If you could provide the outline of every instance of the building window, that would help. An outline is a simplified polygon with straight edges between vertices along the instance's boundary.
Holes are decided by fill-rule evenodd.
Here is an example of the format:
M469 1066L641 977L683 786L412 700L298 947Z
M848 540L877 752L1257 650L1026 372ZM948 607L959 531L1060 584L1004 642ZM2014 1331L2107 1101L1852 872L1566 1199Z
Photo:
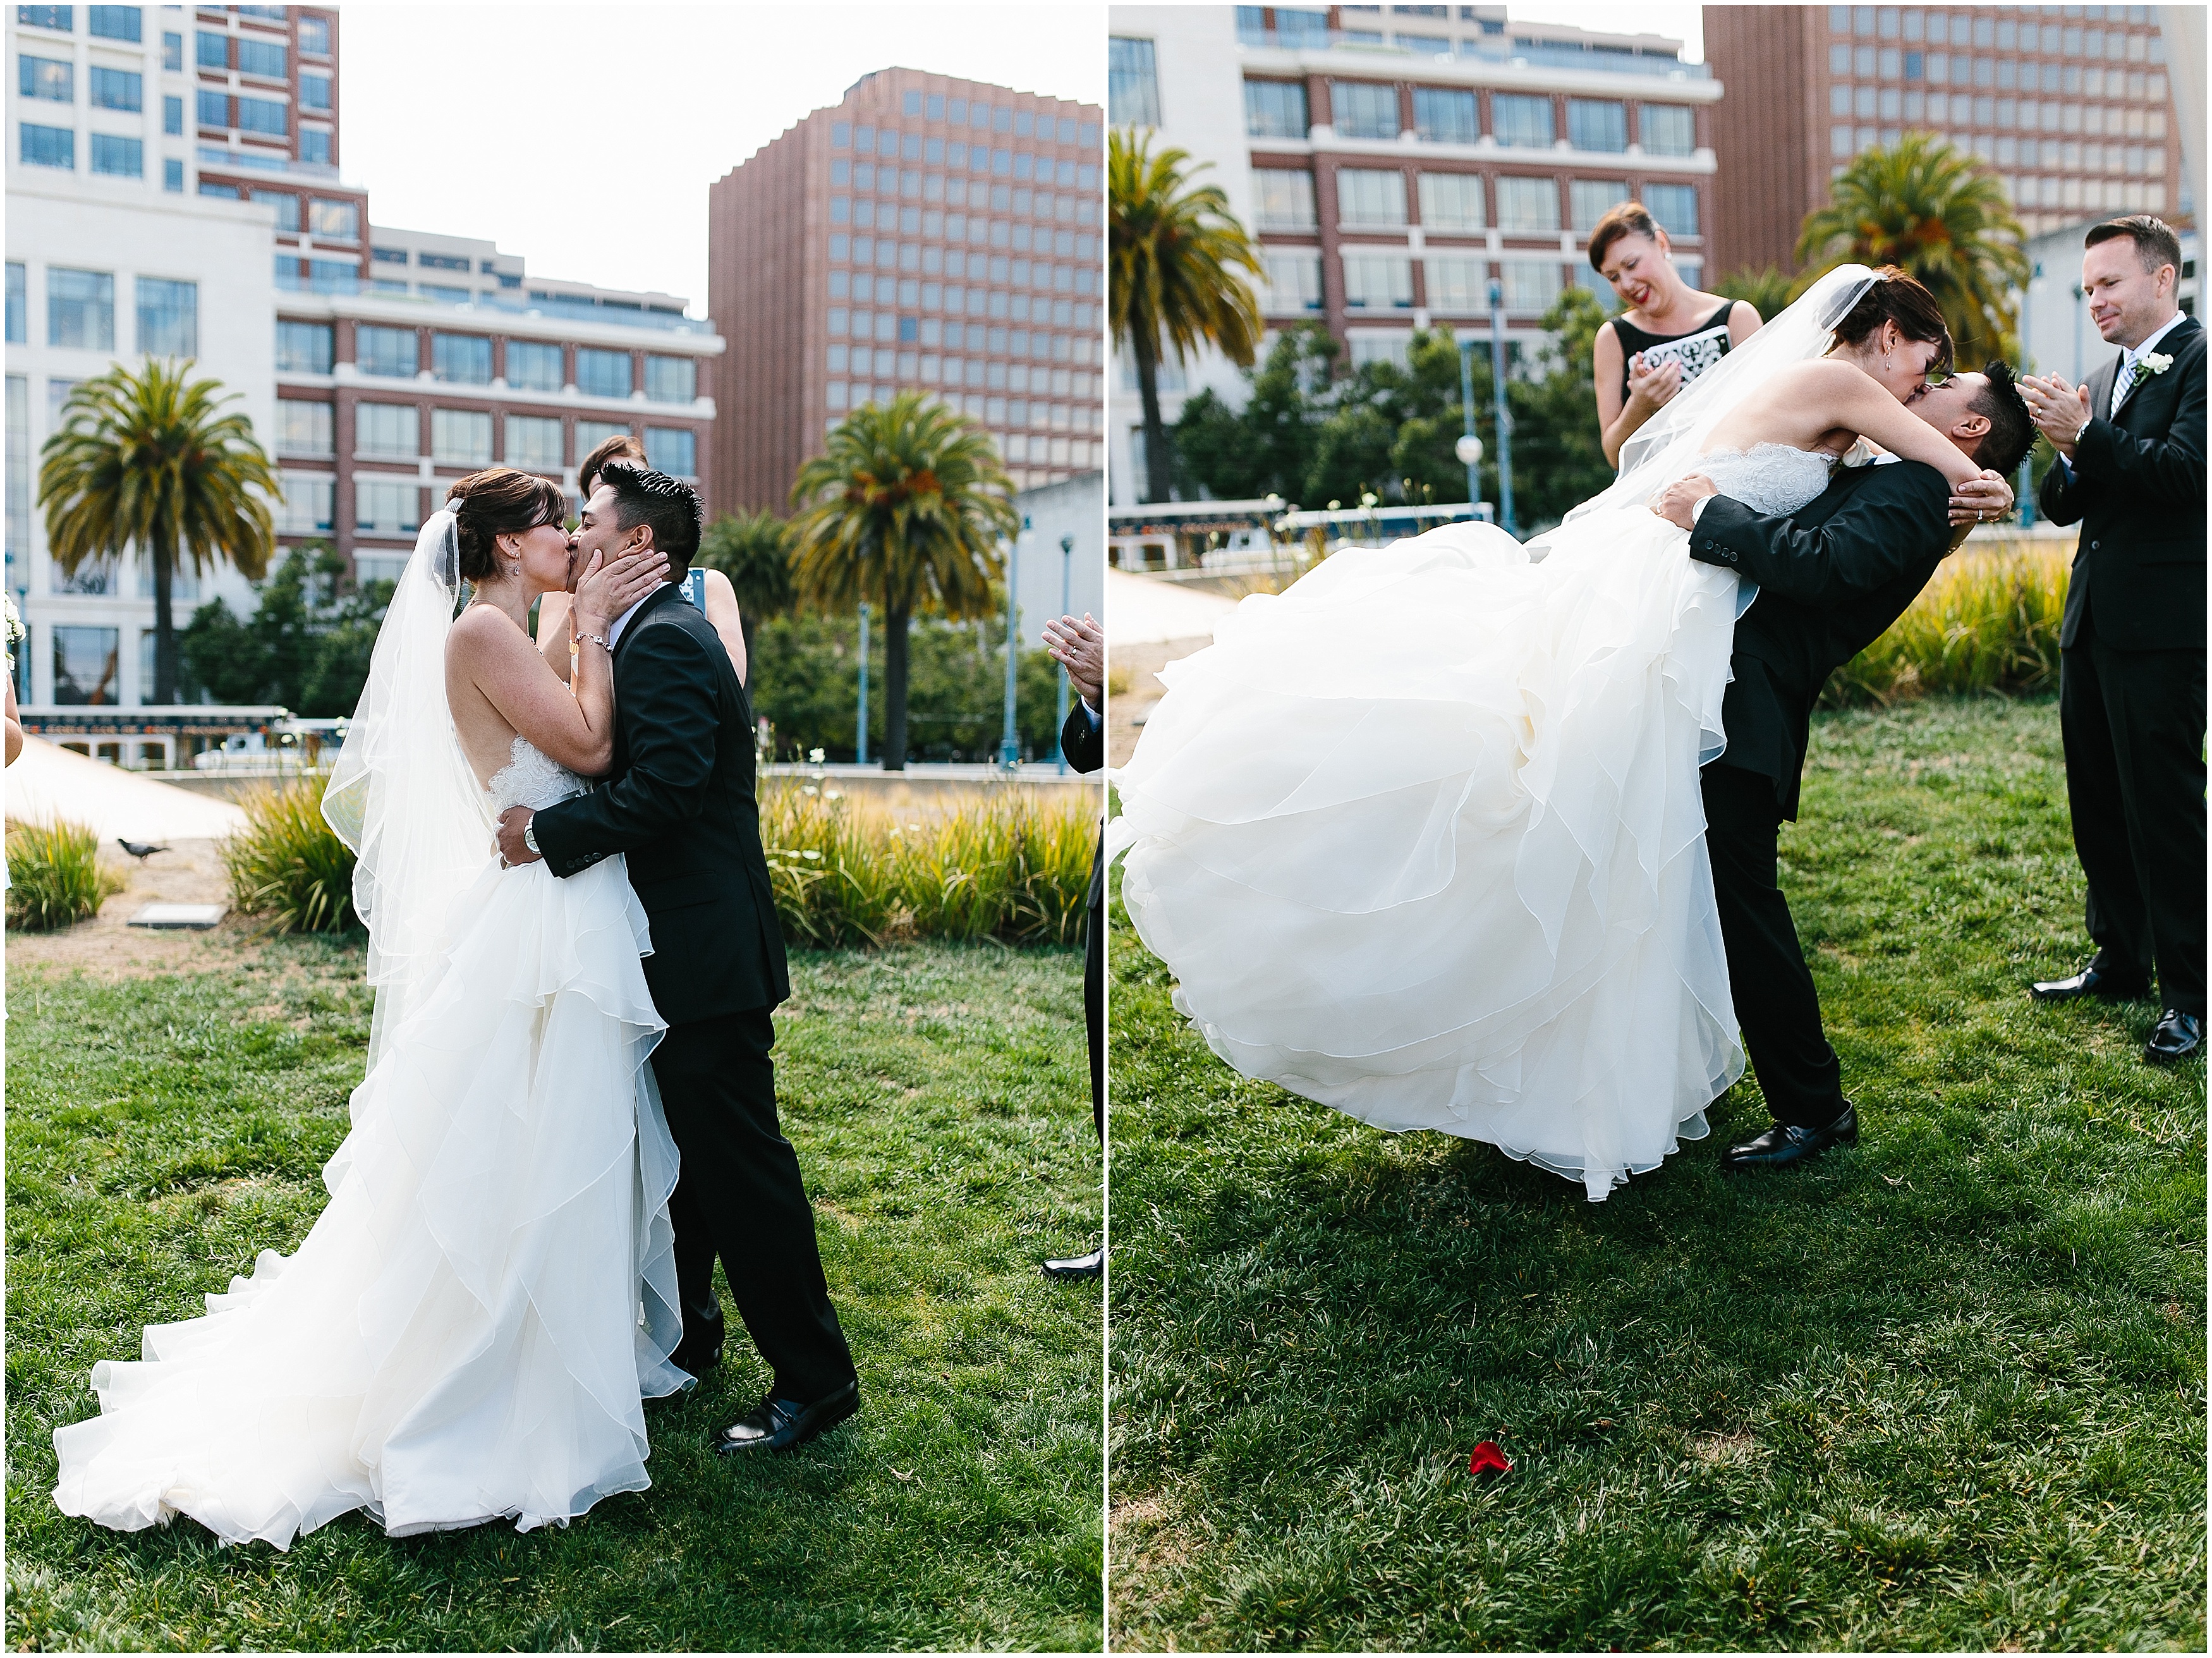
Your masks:
M629 428L627 423L584 420L575 422L574 437L576 446L575 452L580 460L603 442L614 436L629 434Z
M9 343L27 343L27 266L24 263L9 261L6 264L5 313L5 341Z
M1354 252L1347 251L1341 254L1347 307L1356 309L1407 308L1412 305L1412 260L1407 255L1387 253Z
M46 279L49 319L48 345L110 352L114 349L114 279L112 274L50 266Z
M1486 228L1483 184L1479 174L1421 173L1418 179L1422 223L1426 229L1445 232L1474 232Z
M304 110L327 112L331 109L331 80L328 76L303 73L300 79L300 106Z
M353 201L320 198L313 198L309 205L308 228L314 237L326 240L353 242L358 240L358 206Z
M315 258L309 261L309 286L314 293L350 295L358 292L359 280L358 266L350 261Z
M140 276L135 280L138 351L144 355L191 358L198 355L198 287L194 282Z
M492 416L488 412L438 409L432 412L432 458L436 464L480 469L492 464Z
M1500 145L1514 147L1550 147L1554 142L1553 106L1548 97L1499 93L1492 95L1494 137Z
M64 33L73 33L73 7L65 5L21 5L16 8L19 24L51 29Z
M281 533L307 536L330 534L334 525L335 478L325 474L289 474L283 476L283 510L278 526ZM327 413L326 405L302 405L324 408Z
M1320 253L1306 252L1269 252L1264 257L1266 289L1261 296L1263 312L1277 312L1316 313L1324 308Z
M477 336L439 332L433 335L433 374L439 380L454 384L489 385L492 380L490 338Z
M182 136L184 132L184 101L181 96L170 95L163 98L163 131L168 136Z
M279 372L325 375L331 374L334 355L332 325L280 320L276 325L276 366Z
M19 57L19 93L22 98L70 103L74 101L74 67L70 62L42 58L26 54Z
M506 465L520 470L557 473L563 468L562 422L558 418L510 415L506 417Z
M1610 209L1630 197L1626 181L1577 179L1570 182L1571 229L1578 234L1587 235Z
M1425 142L1474 144L1480 136L1476 97L1472 91L1417 88L1413 93L1416 131Z
M1157 128L1161 121L1154 43L1148 39L1109 38L1109 119L1113 125Z
M88 8L89 33L94 37L117 39L137 43L142 40L141 8L135 6L92 5Z
M228 52L228 36L219 33L198 32L196 40L196 63L199 69L226 71L230 68Z
M270 206L275 212L275 228L280 232L292 234L300 231L301 222L301 197L289 192L254 190L250 198L257 203Z
M280 398L277 404L277 441L280 453L306 456L329 456L334 453L333 408L329 402Z
M329 39L327 20L304 16L298 19L295 27L299 48L303 55L322 57L329 56Z
M647 428L643 436L649 465L655 470L678 477L696 477L696 433L690 428Z
M52 630L54 702L64 706L112 706L119 696L118 657L119 629L58 625Z
M164 70L180 73L184 68L182 36L180 33L164 33L162 39Z
M225 94L202 88L196 94L196 118L198 126L222 128L229 125L228 98Z
M1649 184L1644 189L1641 198L1660 226L1672 236L1689 236L1699 234L1697 196L1694 185L1677 184Z
M1568 106L1570 141L1574 149L1602 153L1624 153L1627 146L1626 106L1609 100L1569 99Z
M237 44L238 70L242 74L269 79L283 80L288 78L287 51L284 46L241 36Z
M1559 298L1563 289L1561 267L1557 262L1507 258L1499 262L1504 308L1518 311L1547 311Z
M1511 232L1556 232L1559 228L1558 182L1552 177L1539 178L1502 176L1496 180L1498 229Z
M1481 313L1488 310L1488 270L1486 258L1461 257L1431 257L1425 261L1426 304L1431 311L1462 313Z
M331 135L326 129L304 128L300 134L300 155L303 163L322 166L330 166L331 156Z
M693 358L650 355L645 360L645 390L647 401L668 404L690 404L696 397L696 365Z
M509 340L506 352L506 378L509 386L516 389L556 392L563 389L563 353L560 344Z
M1330 91L1334 130L1339 137L1387 140L1397 138L1401 129L1397 90L1395 86L1357 82L1332 82Z
M420 489L412 482L390 482L356 477L354 484L356 498L355 526L357 533L393 537L412 535L420 528Z
M284 137L289 133L289 110L285 104L272 100L240 96L236 100L238 110L238 127L241 131L263 136Z
M1310 119L1306 88L1303 83L1253 81L1243 83L1248 135L1254 137L1305 139L1309 135Z
M94 173L123 177L143 177L143 140L103 133L94 133L90 135L90 169Z
M377 326L363 324L356 326L356 365L362 374L395 377L413 377L419 370L418 335L411 329Z
M143 110L143 77L139 73L94 65L88 70L88 89L90 103L95 107L135 112Z
M360 455L382 459L414 459L420 456L420 410L413 405L363 402L356 406L356 449Z
M1407 222L1404 173L1395 170L1338 168L1335 174L1339 222L1346 226L1385 228L1401 226Z
M21 125L21 161L26 165L74 169L74 130L39 125L26 122Z
M628 352L579 347L577 350L577 384L580 391L586 395L605 398L628 398L631 390L631 357Z
M1316 227L1314 179L1310 171L1263 167L1254 172L1256 193L1256 223L1263 229L1310 230Z

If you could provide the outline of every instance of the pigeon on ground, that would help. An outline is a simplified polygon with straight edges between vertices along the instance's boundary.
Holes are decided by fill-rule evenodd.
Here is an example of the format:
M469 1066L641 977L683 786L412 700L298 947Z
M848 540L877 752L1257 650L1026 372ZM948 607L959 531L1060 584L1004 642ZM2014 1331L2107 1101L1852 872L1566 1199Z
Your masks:
M135 842L130 840L118 837L118 845L142 863L151 855L170 850L165 846L150 845Z

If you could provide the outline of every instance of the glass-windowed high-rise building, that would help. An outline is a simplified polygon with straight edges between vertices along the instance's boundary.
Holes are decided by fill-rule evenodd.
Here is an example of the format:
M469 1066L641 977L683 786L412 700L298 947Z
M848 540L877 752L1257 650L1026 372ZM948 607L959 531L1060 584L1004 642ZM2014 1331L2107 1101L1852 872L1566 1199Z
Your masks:
M1049 484L1103 466L1103 111L1089 105L898 68L864 76L838 105L808 115L710 187L709 307L728 345L711 367L716 410L714 509L784 508L799 465L819 451L825 431L852 410L910 388L941 398L991 432L1018 487Z

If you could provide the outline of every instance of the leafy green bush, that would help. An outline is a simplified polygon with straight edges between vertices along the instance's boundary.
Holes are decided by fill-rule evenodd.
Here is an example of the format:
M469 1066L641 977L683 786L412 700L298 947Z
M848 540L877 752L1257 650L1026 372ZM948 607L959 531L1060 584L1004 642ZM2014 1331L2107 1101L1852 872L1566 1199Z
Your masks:
M933 818L831 798L815 785L787 783L769 786L762 799L762 829L781 926L788 943L813 947L927 937L1072 944L1080 934L1097 824L1093 807L1038 804L1012 786Z
M92 829L65 821L46 825L20 823L10 827L5 838L9 888L5 902L9 925L26 931L56 931L95 914L106 898L128 884L120 876L98 863L99 837Z
M201 605L178 639L188 698L204 690L219 703L281 706L307 717L349 715L365 684L371 653L394 583L374 580L341 593L347 562L322 543L289 550L281 565L257 586L258 607L242 620L219 598Z
M243 803L248 825L224 842L221 851L239 910L266 918L276 932L340 932L356 925L351 891L356 857L325 822L320 808L327 778L307 776L256 792Z
M2056 689L2059 666L2059 637L2068 575L2069 550L2054 549L1966 553L1948 562L1892 628L1832 676L1821 697L1822 707L1884 705L1929 694L1988 693L2031 695Z

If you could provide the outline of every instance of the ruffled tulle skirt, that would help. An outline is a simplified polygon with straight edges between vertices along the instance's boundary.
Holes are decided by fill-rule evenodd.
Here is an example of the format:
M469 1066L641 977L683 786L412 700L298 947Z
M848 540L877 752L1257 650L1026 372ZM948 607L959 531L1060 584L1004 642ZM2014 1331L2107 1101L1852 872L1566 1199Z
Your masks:
M1553 531L1543 558L1489 525L1453 525L1382 550L1340 551L1281 595L1247 598L1217 629L1214 646L1175 665L1119 786L1122 806L1109 847L1126 853L1122 894L1138 932L1178 977L1176 1004L1229 1065L1390 1130L1435 1129L1484 1141L1584 1184L1593 1201L1706 1131L1702 1110L1743 1072L1705 842L1698 765L1717 753L1738 593L1734 574L1688 560L1684 533L1640 508L1590 513Z
M649 935L619 858L561 881L539 863L507 872L491 865L453 909L445 970L393 1031L352 1100L353 1130L324 1171L330 1203L293 1255L266 1252L198 1318L144 1329L142 1361L94 1365L100 1415L56 1431L61 1509L128 1531L188 1514L227 1542L261 1539L279 1547L349 1509L364 1509L394 1535L507 1519L523 1529L568 1521L608 1495L647 1487L642 1398L672 1393L689 1380L666 1363L681 1333L667 1203L678 1164L647 1060L661 1031L639 960Z

